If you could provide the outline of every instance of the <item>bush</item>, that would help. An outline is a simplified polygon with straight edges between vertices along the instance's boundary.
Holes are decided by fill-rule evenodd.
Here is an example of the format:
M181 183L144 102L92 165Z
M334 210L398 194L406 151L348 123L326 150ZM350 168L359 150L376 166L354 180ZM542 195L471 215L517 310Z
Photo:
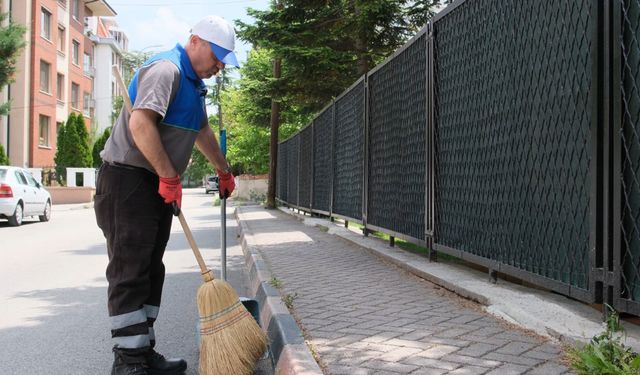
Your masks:
M106 142L110 135L110 128L107 128L99 138L95 142L93 146L92 152L93 160L93 167L98 168L102 164L102 160L100 156L100 152L104 149Z
M4 148L0 143L0 165L10 165L10 162L8 157L5 152Z
M606 323L606 328L603 333L591 339L590 343L582 348L571 348L568 353L569 359L573 368L577 370L580 375L596 375L600 374L623 375L636 375L640 373L640 356L622 343L619 332L624 333L623 329L620 324L618 314L608 305L605 306L609 313Z

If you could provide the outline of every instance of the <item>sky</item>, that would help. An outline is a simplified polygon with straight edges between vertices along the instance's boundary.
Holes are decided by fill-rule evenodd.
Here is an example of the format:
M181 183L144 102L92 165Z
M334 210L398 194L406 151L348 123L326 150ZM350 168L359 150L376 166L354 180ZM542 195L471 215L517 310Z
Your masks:
M144 51L160 51L172 48L177 43L184 44L188 38L190 28L204 16L212 14L220 16L232 22L237 19L250 23L254 20L246 14L246 8L250 7L256 9L267 10L271 0L128 0L106 0L109 5L117 12L115 19L119 26L126 34L129 40L129 50ZM236 44L236 53L241 63L246 60L246 55L251 46L237 39Z

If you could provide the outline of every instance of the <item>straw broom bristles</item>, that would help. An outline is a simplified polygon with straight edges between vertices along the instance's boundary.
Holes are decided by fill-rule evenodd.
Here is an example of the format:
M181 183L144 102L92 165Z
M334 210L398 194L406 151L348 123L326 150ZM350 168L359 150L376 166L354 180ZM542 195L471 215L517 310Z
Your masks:
M266 350L267 346L266 336L257 323L241 302L237 294L230 284L221 280L214 279L201 285L196 296L200 319L200 375L249 375L253 372L258 360Z

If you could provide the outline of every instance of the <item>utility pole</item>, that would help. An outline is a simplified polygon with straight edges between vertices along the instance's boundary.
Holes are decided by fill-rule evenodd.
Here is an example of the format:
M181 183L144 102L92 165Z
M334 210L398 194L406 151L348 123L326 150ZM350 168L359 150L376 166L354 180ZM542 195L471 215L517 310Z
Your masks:
M280 98L275 97L272 93L271 110L270 145L269 176L266 208L275 208L276 206L275 198L276 192L277 174L278 152L279 115L280 113ZM273 62L273 76L277 83L281 77L281 59L276 56ZM280 11L283 7L282 2L279 0L276 8Z

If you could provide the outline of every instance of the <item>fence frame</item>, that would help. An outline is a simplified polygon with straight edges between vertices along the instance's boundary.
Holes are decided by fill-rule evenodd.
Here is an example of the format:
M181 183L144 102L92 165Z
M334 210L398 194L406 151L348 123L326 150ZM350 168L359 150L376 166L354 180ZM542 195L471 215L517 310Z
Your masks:
M313 128L312 135L313 133L312 145L315 149L315 133L316 121L320 116L324 115L325 111L331 109L333 112L332 116L331 137L330 143L331 147L331 165L332 171L329 182L330 186L330 194L329 211L321 210L313 208L315 204L314 196L311 197L312 206L313 207L309 210L300 209L311 214L318 214L326 216L332 216L333 196L333 158L334 160L333 150L334 146L333 143L335 116L335 112L334 99L328 104L324 108L318 112L311 121ZM315 159L314 157L313 174L311 180L313 186L315 183Z
M337 164L336 160L335 139L335 129L337 125L336 118L336 108L335 104L341 99L362 83L364 86L364 96L363 94L364 105L363 116L364 132L363 143L366 139L367 113L367 108L366 104L367 98L367 89L366 74L364 74L350 86L333 100L333 124L332 161L332 171L334 172ZM335 185L332 180L331 211L331 217L341 219L348 222L352 222L360 224L366 227L363 212L362 219L358 219L343 215L333 212L335 193ZM364 153L362 168L363 172L362 182L363 190L361 207L364 207L365 201L365 195L364 193L366 177L364 174L366 170L366 150ZM335 173L332 173L332 179L333 180Z
M372 230L427 248L429 260L435 260L438 251L487 268L494 278L499 272L577 299L587 303L602 302L610 304L618 311L640 315L640 301L622 297L624 246L621 220L623 199L621 174L623 145L620 133L623 129L622 69L623 65L623 48L620 41L624 26L623 3L629 0L584 0L589 12L588 35L593 39L590 47L591 79L591 114L589 128L591 145L588 181L591 185L587 193L589 197L588 218L588 253L585 257L588 264L586 289L540 275L514 266L438 243L436 201L438 192L436 188L438 151L437 146L436 70L435 41L438 22L470 0L456 0L439 13L412 38L381 63L362 76L321 110L307 126L312 126L312 148L315 141L316 120L328 110L332 110L331 144L331 160L330 193L329 211L314 209L315 153L312 153L311 190L310 208L291 203L293 199L287 190L287 202L280 203L300 210L362 224L365 237ZM424 240L368 223L369 203L371 140L371 77L425 35L426 62L425 71L426 80L425 197ZM336 156L336 103L359 84L363 84L364 120L362 196L362 220L334 213ZM299 204L300 184L300 173L298 173L298 196L294 198ZM300 162L302 142L298 143L298 166ZM294 135L280 143L288 142ZM291 172L287 167L288 180Z
M393 61L397 56L401 54L415 43L418 43L419 38L425 35L425 40L428 40L430 27L428 23L415 35L402 46L366 74L366 91L365 96L366 104L365 108L366 118L365 126L366 130L365 142L366 156L365 163L367 164L365 169L366 191L366 199L365 203L367 214L369 211L369 204L368 193L369 183L370 133L370 122L369 109L371 105L370 100L370 79L374 74ZM365 221L364 228L365 234L369 230L380 232L388 235L392 237L391 244L396 237L412 244L426 248L428 242L427 237L423 240L382 227L371 224ZM428 49L427 52L425 70L425 75L428 79L429 75L428 68L429 60ZM426 121L425 126L428 130L428 116L426 116ZM428 90L429 84L424 88L427 89L427 95L425 95L428 99ZM428 170L425 170L425 179L427 174ZM425 191L429 190L425 184ZM426 103L426 109L430 106ZM425 138L429 138L428 132ZM426 216L425 218L425 228L426 226ZM366 217L363 214L363 219ZM425 162L425 169L427 167Z

